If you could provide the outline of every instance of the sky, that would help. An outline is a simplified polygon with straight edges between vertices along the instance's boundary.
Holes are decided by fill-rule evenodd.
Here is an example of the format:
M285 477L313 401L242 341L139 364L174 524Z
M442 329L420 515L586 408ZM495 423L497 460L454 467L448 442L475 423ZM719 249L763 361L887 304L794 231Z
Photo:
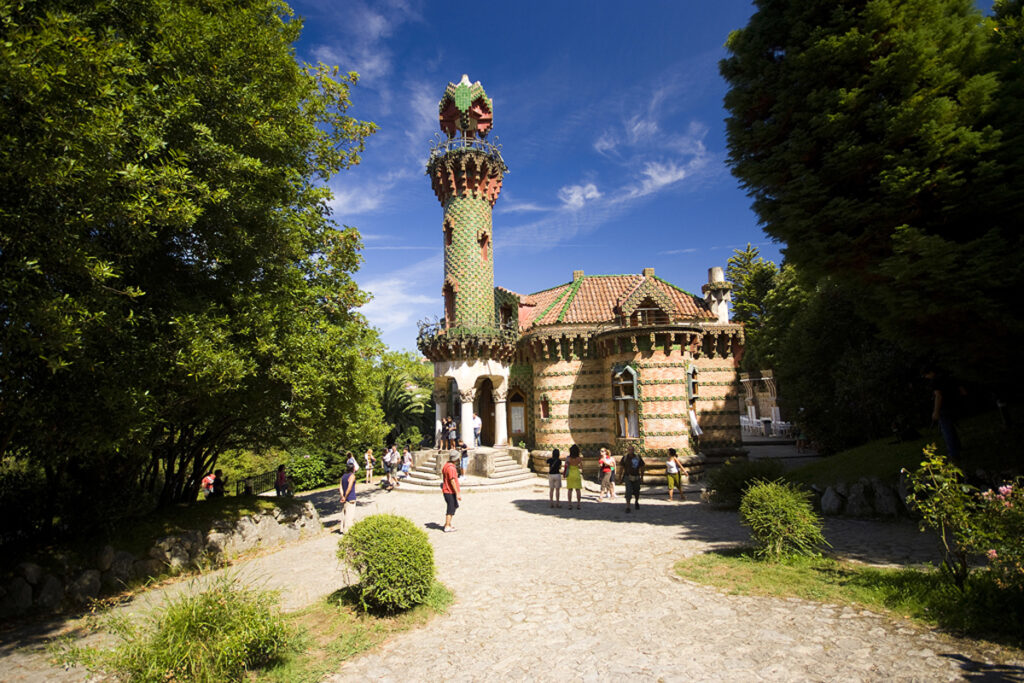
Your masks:
M780 262L779 246L761 231L747 196L727 168L723 99L727 87L717 70L729 32L745 25L754 8L749 2L558 0L471 4L407 0L296 0L290 4L306 23L296 50L300 60L336 65L360 73L359 84L352 89L350 115L377 123L380 130L368 140L361 164L332 178L334 220L358 228L364 239L363 262L355 280L375 298L361 310L392 350L415 350L417 321L442 316L442 211L424 172L433 136L439 134L437 105L448 81L458 82L463 74L482 85L493 102L494 126L488 139L499 144L509 169L493 214L495 284L526 294L569 282L575 269L590 274L636 273L653 266L657 275L697 295L710 267L724 267L733 250L754 243L768 260Z

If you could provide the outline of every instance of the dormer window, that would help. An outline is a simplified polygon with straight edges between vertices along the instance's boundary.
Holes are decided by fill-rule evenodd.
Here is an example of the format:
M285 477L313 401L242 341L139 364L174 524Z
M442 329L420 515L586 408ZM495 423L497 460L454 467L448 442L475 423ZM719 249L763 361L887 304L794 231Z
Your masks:
M634 327L642 327L669 324L669 318L661 308L650 298L646 298L634 311L630 317L629 326Z

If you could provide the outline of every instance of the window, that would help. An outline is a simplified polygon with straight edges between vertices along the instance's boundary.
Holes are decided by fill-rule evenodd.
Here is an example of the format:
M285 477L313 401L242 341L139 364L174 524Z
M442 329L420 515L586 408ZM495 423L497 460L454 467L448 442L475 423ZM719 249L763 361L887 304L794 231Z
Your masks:
M520 434L525 432L525 402L523 396L518 392L513 392L509 399L509 410L510 420L509 418L510 433L515 434Z
M454 292L452 286L446 283L443 288L444 308L446 327L454 324L455 311Z
M486 262L488 260L489 236L485 233L481 234L478 241L480 246L482 260Z
M652 299L646 298L635 310L630 317L630 327L638 327L669 324L668 317L661 308L656 305Z
M697 368L692 366L687 371L686 375L687 383L686 385L687 389L687 394L688 400L693 401L697 396L698 392L697 375Z
M446 247L452 245L453 239L453 222L450 217L443 222L444 239L444 243Z
M502 305L499 310L499 320L502 328L507 328L512 326L513 315L511 306L507 305Z
M637 402L636 374L634 370L628 366L617 366L613 368L612 377L613 400L615 405L616 423L616 435L620 438L639 438Z
M546 419L550 417L550 403L547 397L541 399L540 406L540 416L542 419Z

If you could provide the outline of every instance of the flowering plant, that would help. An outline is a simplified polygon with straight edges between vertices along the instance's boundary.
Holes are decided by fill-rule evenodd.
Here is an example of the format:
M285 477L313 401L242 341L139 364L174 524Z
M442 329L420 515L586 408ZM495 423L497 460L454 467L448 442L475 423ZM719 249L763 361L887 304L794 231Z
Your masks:
M988 490L981 493L976 517L978 526L976 548L985 554L992 576L1000 588L1024 591L1024 480L1019 479L1014 482L1007 483L994 490Z

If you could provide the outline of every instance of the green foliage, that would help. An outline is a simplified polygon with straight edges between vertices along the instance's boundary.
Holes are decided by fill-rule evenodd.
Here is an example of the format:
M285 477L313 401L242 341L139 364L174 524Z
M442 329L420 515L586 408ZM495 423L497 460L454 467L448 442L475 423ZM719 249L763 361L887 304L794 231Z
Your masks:
M408 609L427 600L434 582L435 568L432 547L425 532L406 518L388 514L377 514L366 518L355 524L339 541L338 556L360 574L358 589L360 603L364 610L390 612Z
M938 532L944 551L943 570L960 590L964 590L965 584L970 571L969 558L970 549L976 545L976 530L973 519L976 489L965 482L964 474L944 456L936 454L936 446L932 444L924 448L924 459L917 470L907 473L910 494L907 498L908 504L921 514L921 529L930 528Z
M744 368L753 371L772 367L765 363L761 340L761 332L772 312L767 297L774 287L778 269L774 263L764 260L757 248L748 243L744 250L736 249L727 262L726 279L733 284L732 297L732 318L735 322L744 323L745 349L743 360Z
M408 445L411 451L419 448L424 439L423 435L418 427L414 425L408 427L396 438L395 443L401 447Z
M709 472L708 477L708 501L718 507L733 509L738 508L743 495L754 481L772 481L783 475L783 466L779 461L770 459L754 460L730 458L720 467Z
M739 508L740 522L749 527L756 546L755 554L761 559L773 561L796 555L815 556L826 542L822 533L822 523L820 518L813 510L810 493L794 484L780 481L755 481L744 492Z
M263 447L281 437L336 443L383 434L371 368L380 343L355 309L367 299L351 278L359 263L360 234L330 221L328 177L358 162L365 139L376 127L345 115L356 76L297 62L292 45L301 31L286 5L270 0L210 4L191 0L145 0L131 4L41 2L0 4L4 38L0 45L0 186L0 422L0 456L24 461L47 480L46 517L80 525L122 514L117 508L126 497L164 506L195 499L200 479L226 449Z
M413 428L421 434L433 432L433 422L434 414L432 398L433 375L431 366L420 362L413 353L388 352L382 355L381 362L377 369L378 400L386 422L391 426L386 438L387 443L405 442L401 435Z
M290 450L286 469L294 491L304 491L324 486L333 482L328 477L328 464L325 457L325 453L321 450L307 447Z
M785 244L786 258L812 283L826 276L856 292L861 318L873 320L881 332L902 349L928 348L937 361L971 379L985 379L1023 371L1015 341L1024 335L1024 319L1014 314L1015 294L1024 282L1024 268L1018 258L1024 239L1016 228L1024 201L1020 144L1024 140L1020 2L997 3L995 23L985 20L971 0L886 0L838 5L828 0L787 3L761 1L747 26L728 37L729 57L719 65L731 88L726 97L730 165L750 195L766 232ZM963 335L968 325L984 327L985 335Z
M161 607L141 621L125 615L110 621L111 630L121 642L112 650L87 650L78 654L91 669L113 673L124 680L161 682L170 680L208 682L244 680L249 671L272 664L289 645L291 633L279 611L276 597L271 593L246 588L233 579L221 577L201 592L192 590L166 600Z

